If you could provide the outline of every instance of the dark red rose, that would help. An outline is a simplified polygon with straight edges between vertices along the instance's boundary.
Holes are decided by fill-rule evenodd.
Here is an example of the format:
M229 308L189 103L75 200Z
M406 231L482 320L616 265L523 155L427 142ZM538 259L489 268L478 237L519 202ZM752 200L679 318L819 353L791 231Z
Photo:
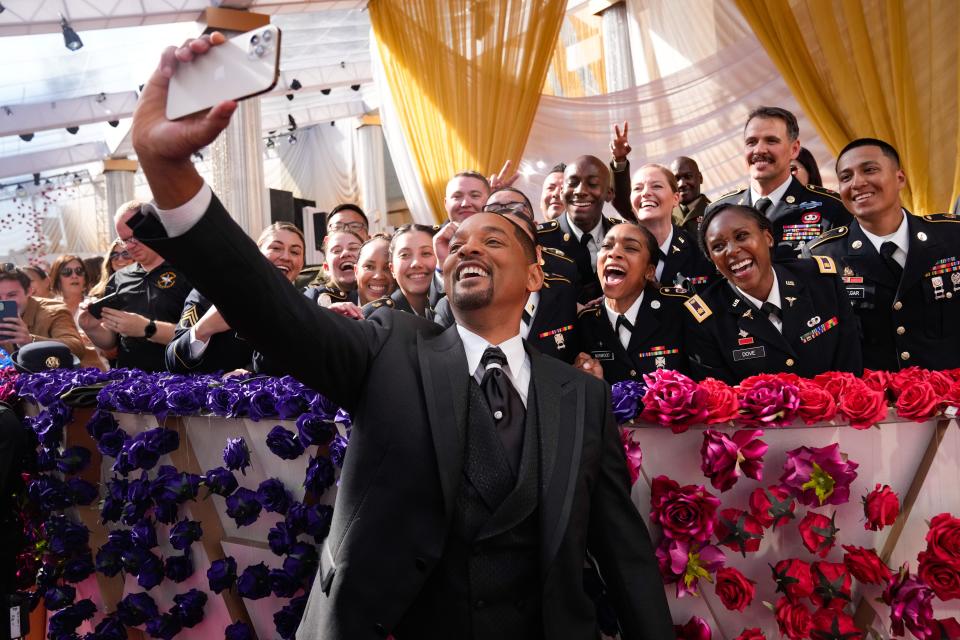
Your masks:
M935 619L932 630L933 634L929 640L955 640L960 637L960 622L955 618Z
M812 553L824 558L834 546L837 532L833 519L817 513L810 510L798 526L804 546Z
M772 568L774 579L777 585L777 592L782 593L789 599L795 602L812 595L814 586L811 565L806 562L795 558L780 561Z
M653 479L651 497L651 520L662 527L664 536L673 540L705 542L712 536L716 523L720 501L706 490L702 485L688 485L683 487L666 476L659 476Z
M712 636L712 632L708 623L702 618L698 616L692 616L688 622L684 625L674 625L675 636L677 640L711 640Z
M796 503L787 490L778 485L765 488L757 488L751 494L749 500L750 513L764 528L779 527L793 519Z
M836 416L838 410L836 402L831 394L819 385L809 381L801 381L799 389L800 406L798 412L800 418L808 425L831 420Z
M766 640L766 638L759 628L749 628L744 630L733 640Z
M814 586L814 592L810 599L818 608L828 608L838 610L842 609L851 600L851 576L843 563L815 562L812 567Z
M941 396L940 403L940 409L942 412L946 412L952 407L955 411L960 408L960 381L954 381L948 391Z
M886 399L883 393L874 390L858 379L854 378L845 383L838 404L839 414L845 418L851 427L858 429L866 429L886 418L888 413Z
M878 371L865 369L861 378L864 383L873 390L878 391L886 395L888 390L890 378L890 374L885 371Z
M725 607L730 610L742 611L751 604L755 594L755 582L748 579L739 571L732 567L723 567L717 571L715 579L715 592Z
M708 413L703 424L717 424L730 422L738 417L738 401L735 389L723 382L712 378L708 378L700 382L700 387L708 392Z
M900 510L899 500L895 492L887 485L882 485L878 483L868 495L862 498L866 520L864 529L878 531L895 522Z
M759 549L763 534L763 528L759 521L747 512L739 509L724 509L720 513L716 531L716 536L719 544L744 554L748 552L755 552Z
M960 559L944 559L928 551L918 553L918 577L931 588L939 599L945 601L960 598Z
M808 637L812 618L809 610L803 604L790 602L786 597L781 597L776 604L775 611L775 616L781 635L785 635L791 640L801 640Z
M930 523L930 527L926 536L927 551L944 560L955 560L960 559L960 519L954 517L949 513L941 513L933 518Z
M848 545L842 545L845 552L843 560L848 571L861 583L886 585L892 575L891 570L880 559L874 549L869 549Z
M848 385L858 380L852 373L844 372L828 372L817 375L813 378L813 382L821 387L833 396L834 400L839 403L840 398Z
M907 389L920 383L930 384L935 394L940 395L946 393L953 381L950 376L938 371L933 371L914 366L900 370L890 375L889 388L895 398L899 398Z
M941 397L934 390L933 385L925 381L920 381L905 387L897 398L895 405L898 416L905 419L920 422L927 421L937 413Z
M819 609L812 615L812 627L810 635L811 640L862 640L864 634L856 626L852 617L841 611L833 609Z

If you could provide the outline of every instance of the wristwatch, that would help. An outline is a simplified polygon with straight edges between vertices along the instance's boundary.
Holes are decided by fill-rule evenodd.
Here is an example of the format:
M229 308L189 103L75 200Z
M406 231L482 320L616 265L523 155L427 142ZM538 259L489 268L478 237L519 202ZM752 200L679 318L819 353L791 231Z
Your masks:
M144 338L149 339L154 336L157 331L157 326L155 320L151 319L146 326L144 330Z

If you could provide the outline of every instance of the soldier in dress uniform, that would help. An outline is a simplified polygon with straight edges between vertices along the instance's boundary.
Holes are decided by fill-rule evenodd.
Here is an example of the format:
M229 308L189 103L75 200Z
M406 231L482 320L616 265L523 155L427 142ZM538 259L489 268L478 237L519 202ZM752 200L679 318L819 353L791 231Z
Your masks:
M804 378L828 371L845 371L861 376L862 368L858 323L838 277L836 261L826 257L773 264L772 258L773 237L770 231L770 221L753 208L729 204L709 210L701 226L701 241L724 278L686 301L686 347L690 355L692 372L697 379L712 377L737 385L744 377L762 373L792 372Z
M723 204L735 204L755 207L770 220L778 260L798 257L804 245L829 229L849 224L851 217L837 194L821 187L803 184L791 175L791 160L797 157L800 148L799 129L795 116L789 111L776 107L757 107L748 117L744 132L745 157L750 174L750 185L724 195L710 205L707 210Z
M688 367L683 338L683 317L686 313L681 304L688 298L682 290L671 287L660 288L654 282L654 257L658 252L656 240L650 231L633 223L615 225L605 236L598 255L598 266L604 297L602 304L582 310L576 323L584 351L600 362L605 379L611 384L623 380L637 380L644 374L662 368L686 372Z
M583 304L597 299L603 294L596 273L596 256L603 237L610 228L623 220L603 216L602 209L611 194L609 170L603 162L594 156L585 155L578 158L564 169L564 200L567 211L555 220L540 225L538 236L541 246L559 250L574 260L577 267L579 282L578 301Z
M711 201L701 190L703 182L703 177L698 165L694 159L685 156L681 156L674 159L671 165L671 169L675 176L680 194L680 203L673 213L674 223L685 230L691 238L697 238L698 230L706 210Z
M864 364L869 369L896 371L901 368L916 365L931 369L960 368L960 218L950 213L914 216L903 208L899 195L906 182L897 151L889 144L881 140L862 138L849 143L840 153L836 164L843 202L856 218L851 224L828 232L807 246L806 252L814 256L826 256L837 262L849 299L861 321Z
M430 299L431 286L433 282L437 261L434 251L433 237L439 228L415 223L401 226L395 232L390 243L390 268L397 284L397 289L389 296L369 303L361 309L365 318L383 305L433 320L434 312Z
M363 241L357 233L350 231L332 231L323 239L324 259L323 265L325 276L314 281L304 292L306 296L325 308L336 302L350 302L356 304L358 300L356 277L356 266Z

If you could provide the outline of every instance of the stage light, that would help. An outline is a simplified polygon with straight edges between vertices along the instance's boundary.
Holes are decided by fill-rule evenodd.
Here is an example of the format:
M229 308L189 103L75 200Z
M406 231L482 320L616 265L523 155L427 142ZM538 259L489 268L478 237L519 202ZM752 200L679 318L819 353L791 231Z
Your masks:
M289 114L288 115L289 126L288 129L289 131L293 131L297 129L297 124L293 116Z
M22 185L18 184L15 193L16 197L23 199L23 198L27 197L27 191Z
M79 186L82 182L82 178L80 177L78 173L74 173L73 176L73 183L75 186Z
M95 101L98 103L102 103L106 101L107 97L104 92L101 92L96 96Z
M64 16L60 13L60 22L66 48L72 51L76 51L83 47L83 44L80 38L74 29L70 27L69 23Z
M331 91L331 89L329 88L324 88L326 89L321 89L321 93L324 95L329 95Z
M40 184L40 173L34 173L33 176L33 181L35 186L39 186Z
M70 126L72 127L67 127L66 130L67 132L74 135L78 133L80 127L76 126Z
M361 87L361 85L359 84L355 84L350 87L353 91L359 91Z
M34 133L28 133L24 134L20 134L19 136L23 141L28 142L32 140L34 136Z
M287 94L285 96L288 101L292 101L294 99L294 95L291 93Z
M119 124L119 120L111 120L107 122L110 126L116 128Z
M295 91L301 89L302 85L297 79L293 79L290 84L289 87L290 89Z
M266 148L274 148L275 146L275 142L273 138L268 138L266 142Z

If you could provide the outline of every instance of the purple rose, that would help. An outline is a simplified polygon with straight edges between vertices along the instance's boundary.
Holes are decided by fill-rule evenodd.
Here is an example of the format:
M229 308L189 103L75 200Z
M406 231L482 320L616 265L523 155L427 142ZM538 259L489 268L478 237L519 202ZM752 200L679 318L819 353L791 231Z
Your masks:
M207 571L208 584L211 591L218 594L223 590L231 588L236 581L237 577L237 564L234 558L228 556L226 558L212 561Z
M156 449L149 447L143 432L139 434L124 442L121 454L125 455L126 462L134 469L150 470L159 462L160 454Z
M99 439L97 445L98 450L102 455L115 458L119 456L124 447L130 438L128 434L123 430L118 428L102 435Z
M258 421L264 418L273 417L277 416L276 402L276 398L271 391L264 389L260 389L252 393L249 397L248 415L251 420Z
M268 543L272 552L276 555L280 556L286 553L290 547L296 540L297 534L284 522L280 522L271 528L268 534Z
M287 511L291 501L291 496L281 481L275 478L270 478L260 483L257 492L257 499L266 511L285 514Z
M104 545L97 551L95 565L98 572L108 577L112 577L118 574L123 567L121 551L118 548Z
M137 575L137 582L143 589L148 590L158 585L162 581L164 574L164 565L160 558L149 552L144 552L145 554Z
M307 490L319 495L334 484L334 467L326 457L319 456L311 457L303 485Z
M207 486L211 493L226 497L235 491L238 485L236 478L232 472L222 467L217 467L206 472L203 477L202 482Z
M223 417L233 417L237 414L235 410L241 396L235 387L227 385L213 386L207 391L205 407L213 414Z
M297 458L304 453L304 448L300 441L292 431L286 429L280 425L276 425L271 429L266 438L266 442L269 449L276 455L282 459L287 460L292 460Z
M87 552L79 556L72 558L64 563L62 569L64 581L75 584L81 582L91 575L95 570L91 554Z
M205 396L206 386L207 385L190 380L180 384L174 384L165 388L165 400L170 412L175 415L192 415L198 413L202 405L202 402Z
M274 622L277 632L283 640L291 640L294 636L302 618L306 605L307 596L301 596L291 600L288 605L284 606L281 610L274 614Z
M194 572L194 566L188 553L178 556L170 556L165 559L164 568L164 575L169 579L176 583L180 583L190 577Z
M203 620L204 615L203 610L208 598L207 594L196 589L191 589L185 593L173 596L174 605L171 609L171 613L179 619L183 627L187 628L191 628Z
M293 502L290 506L286 515L285 522L290 529L294 536L305 531L307 522L307 508L303 503L297 502Z
M850 485L857 476L856 470L859 465L855 462L846 459L839 449L839 444L835 443L822 448L810 447L802 447L788 451L783 473L780 478L780 484L784 488L802 504L809 506L821 506L827 504L839 505L849 501Z
M275 405L278 416L283 420L294 418L300 415L310 408L305 398L299 393L281 393L277 396Z
M115 382L105 387L100 393L109 395L113 405L122 413L148 413L150 402L154 394L159 393L159 389L147 374L138 377Z
M250 626L243 622L236 622L226 627L224 631L225 633L225 640L254 640L253 632Z
M291 547L287 557L283 563L283 567L284 571L300 580L304 580L311 576L315 573L319 563L319 559L317 553L317 549L312 545L302 542L296 542Z
M746 426L763 427L779 427L791 424L797 416L800 405L799 389L796 385L775 376L754 376L742 382L738 388L739 408L739 421Z
M43 511L54 511L67 508L72 504L65 483L53 476L39 475L29 482L27 489L27 497Z
M227 468L234 471L239 470L245 475L245 469L250 465L250 452L244 439L241 437L227 439L227 443L223 451L223 459Z
M72 504L77 505L89 505L99 497L99 491L96 486L89 482L80 478L69 478L65 484L67 493Z
M46 472L55 470L57 466L57 462L59 455L58 449L55 448L51 449L44 447L39 447L37 451L36 466L36 471L42 472Z
M646 391L645 385L637 381L625 380L613 384L611 388L611 396L614 416L618 424L622 425L630 422L635 418L642 408L642 399Z
M127 640L127 631L122 621L116 616L111 615L106 617L96 625L94 635L96 640Z
M883 602L890 606L891 629L895 636L903 636L908 629L919 640L928 640L933 637L932 628L935 623L932 602L934 593L932 589L910 574L908 565L904 565L889 580L886 588L882 595Z
M44 527L51 551L58 555L67 556L77 551L81 551L87 548L90 533L85 525L73 522L63 515L53 515L44 523Z
M344 433L349 434L352 427L352 420L350 415L342 409L339 409L334 419L334 423L338 426L338 430Z
M268 596L270 593L269 570L265 564L261 563L247 567L240 576L237 582L238 593L243 597L248 599L255 600Z
M86 425L86 429L93 439L99 441L105 434L110 433L118 429L119 425L115 417L108 411L97 409L91 416Z
M90 599L84 599L71 606L67 606L51 616L48 622L48 637L53 638L67 637L73 635L78 626L84 621L93 617L96 612L96 607Z
M157 504L154 510L154 514L158 522L169 525L171 525L177 521L179 507L176 502L164 502Z
M339 409L337 405L321 394L311 391L312 396L309 399L309 408L310 412L317 415L323 420L332 421Z
M307 512L307 516L306 533L314 537L315 541L319 544L324 540L329 532L332 518L333 510L331 506L323 504L315 504L310 506Z
M63 450L56 463L58 470L64 474L75 474L80 472L89 464L91 457L90 449L80 446L74 446Z
M300 584L298 580L281 569L272 569L269 573L269 578L271 589L275 596L286 598L291 597L300 589Z
M45 607L51 611L56 611L72 604L76 596L76 589L68 585L59 585L46 590L44 594L44 599Z
M303 413L297 420L298 439L304 446L317 445L321 446L327 444L332 438L335 430L331 423L332 417L329 418L322 414L312 413Z
M135 524L131 530L131 543L143 549L153 549L158 545L155 527L153 522L148 518L144 518Z
M148 619L155 617L159 615L159 611L155 602L149 594L144 592L131 593L118 602L117 607L117 616L124 625L132 627L138 626L144 623Z
M347 439L339 435L337 435L330 444L328 450L331 463L338 468L342 468L348 442Z
M189 500L195 499L199 490L200 476L186 472L180 472L174 467L165 465L161 467L156 478L151 484L151 496L158 505L167 504L181 504Z
M164 613L147 621L146 626L146 631L151 637L163 640L171 640L182 630L182 626L178 618L171 613Z
M170 530L169 539L173 548L182 551L188 549L192 543L198 541L203 535L201 523L187 519L183 519L175 524Z
M238 527L246 526L251 524L256 521L261 511L261 505L257 498L256 493L248 489L240 487L226 499L227 513L230 517L234 519Z

